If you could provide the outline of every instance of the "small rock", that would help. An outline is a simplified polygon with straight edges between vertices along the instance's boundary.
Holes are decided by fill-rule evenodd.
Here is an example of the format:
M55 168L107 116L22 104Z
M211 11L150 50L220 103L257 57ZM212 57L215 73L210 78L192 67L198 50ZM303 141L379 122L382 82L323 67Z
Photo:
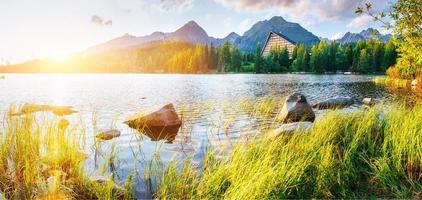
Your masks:
M315 119L315 114L312 109L312 108L308 103L305 96L299 93L295 93L293 94L288 96L284 103L282 110L280 112L278 119L281 123L287 123L303 121L309 121L313 122Z
M374 103L372 98L364 98L362 102L363 102L363 104L370 106L374 104Z
M123 189L117 184L112 180L109 178L102 176L93 176L89 178L90 181L95 182L98 184L102 185L105 184L112 184L113 192L122 191Z
M278 128L270 132L270 136L272 137L276 137L281 135L284 134L291 134L297 131L304 133L306 133L310 132L311 129L313 124L312 122L297 122L293 123L285 124L282 125Z
M27 114L38 112L46 112L50 111L54 114L60 116L68 115L78 112L74 110L73 110L71 106L58 106L48 105L28 104L24 104L20 109L20 111L16 113L13 113L12 116L15 116Z
M53 113L54 114L59 116L70 115L77 112L78 111L73 110L71 106L50 106L50 108Z
M65 119L61 119L58 123L58 128L61 130L65 130L69 125L69 121Z
M20 112L20 113L25 114L33 113L36 112L49 111L51 109L49 105L45 105L31 104L25 104L21 107Z
M175 138L182 124L182 122L177 114L173 104L169 103L162 107L154 110L148 114L139 114L126 120L125 122L128 126L144 133L154 141L162 140L163 139L168 141L166 142L172 142Z
M419 83L418 79L414 79L411 83L411 87L414 88L416 88L417 87Z
M320 102L314 105L313 108L320 109L338 109L347 107L351 106L354 102L351 98L347 97L337 97L339 98L334 98L326 100L327 101Z
M102 132L101 132L96 135L96 138L103 140L110 140L116 137L119 137L121 134L119 130L110 130Z

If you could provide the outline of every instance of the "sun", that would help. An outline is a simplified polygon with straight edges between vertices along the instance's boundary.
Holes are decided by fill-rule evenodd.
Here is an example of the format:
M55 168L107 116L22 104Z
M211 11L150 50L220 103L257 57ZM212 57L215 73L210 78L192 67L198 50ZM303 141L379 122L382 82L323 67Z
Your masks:
M57 62L63 62L67 60L70 56L70 53L65 51L56 51L49 53L47 57L51 60Z

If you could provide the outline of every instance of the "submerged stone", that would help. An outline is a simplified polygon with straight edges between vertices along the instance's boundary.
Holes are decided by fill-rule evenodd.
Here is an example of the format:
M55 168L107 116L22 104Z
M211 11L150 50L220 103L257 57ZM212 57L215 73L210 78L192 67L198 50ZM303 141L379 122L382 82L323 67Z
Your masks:
M121 134L119 130L110 130L102 132L101 132L96 135L96 138L103 140L110 140L116 137L119 137Z
M122 188L111 179L103 176L92 176L88 178L90 179L89 180L96 183L101 185L105 185L108 184L112 186L113 192L122 192L123 190L123 188Z
M58 123L58 128L61 130L65 130L69 125L69 121L65 119L61 119Z
M177 114L173 104L169 103L162 107L146 114L139 114L126 120L125 122L128 126L141 132L150 137L152 141L165 140L168 142L172 142L175 138L182 124L182 122Z
M33 104L27 104L29 103L25 104L21 107L19 112L11 114L13 115L11 116L16 116L38 112L51 112L54 114L59 116L70 115L77 112L78 111L73 110L71 106L61 106Z
M312 122L293 122L295 123L290 123L281 125L280 127L270 132L270 137L277 137L281 135L287 134L288 135L296 132L306 133L310 132L311 129L313 124Z
M73 110L71 106L50 106L53 113L54 114L59 116L70 115L77 112L78 111Z
M288 96L284 103L283 107L279 114L278 120L282 123L287 123L303 121L309 121L313 122L315 119L315 114L312 109L312 108L308 103L305 96L299 93L295 93L293 94Z
M353 105L354 101L351 98L347 97L337 97L339 98L334 98L326 100L327 101L320 102L314 105L313 108L320 109L338 109L348 107L352 105Z

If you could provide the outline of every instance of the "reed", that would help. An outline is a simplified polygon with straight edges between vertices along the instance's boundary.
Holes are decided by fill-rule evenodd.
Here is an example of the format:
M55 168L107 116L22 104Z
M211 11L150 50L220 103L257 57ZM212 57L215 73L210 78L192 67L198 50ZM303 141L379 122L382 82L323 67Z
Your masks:
M230 129L239 118L251 120L245 128L245 132L253 131L258 134L254 140L240 140L230 148L210 147L200 168L194 165L190 156L184 160L164 163L161 159L159 142L151 161L144 160L141 154L137 154L134 170L120 187L113 182L113 171L107 170L109 166L119 159L118 149L111 145L109 154L103 154L103 166L96 170L101 174L110 174L110 179L98 182L91 179L85 169L86 153L87 128L81 124L70 124L62 118L37 116L30 114L19 117L7 114L0 132L0 193L8 199L132 199L134 191L134 179L147 181L147 190L155 193L154 197L164 199L259 199L301 198L417 198L422 192L422 105L408 105L404 103L382 104L369 108L362 108L352 112L333 111L319 115L310 133L297 133L271 138L265 134L275 127L277 111L280 110L282 98L266 97L254 101L246 99L233 103L219 103L220 107L216 109L212 104L206 104L190 112L193 108L183 108L181 114L184 124L181 134L188 138L192 132L193 125L188 122L203 112L213 113L215 122L209 125L228 135L231 134ZM97 115L93 114L92 121L94 132L96 132ZM136 171L136 165L141 165L146 170L141 173ZM95 141L94 148L101 148L101 144Z
M181 167L179 163L174 163L168 167L163 175L160 189L156 194L158 198L179 199L247 199L324 198L414 198L422 188L422 122L422 106L407 108L399 104L388 105L382 105L349 113L334 111L318 118L313 127L311 132L307 134L298 132L290 136L283 136L276 138L265 138L245 143L238 143L228 157L220 157L210 152L205 160L203 170L193 170L187 159Z
M20 117L9 115L17 109L12 108L5 117L3 127L0 131L0 191L6 199L106 199L131 196L125 189L117 190L112 180L101 183L90 179L84 169L85 160L87 156L84 151L85 149L85 129L78 128L77 126L69 126L69 122L62 118L47 116L37 117L31 113Z

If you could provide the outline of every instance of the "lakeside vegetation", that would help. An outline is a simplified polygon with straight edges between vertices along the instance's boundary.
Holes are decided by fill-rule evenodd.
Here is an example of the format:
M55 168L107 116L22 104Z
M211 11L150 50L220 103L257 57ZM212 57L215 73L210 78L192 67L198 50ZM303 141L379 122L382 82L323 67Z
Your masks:
M390 4L390 11L377 13L372 10L372 3L366 3L364 7L359 7L356 11L357 14L366 14L373 17L374 20L383 23L385 28L392 30L396 37L395 42L398 54L397 60L397 64L391 67L387 72L389 77L395 79L414 79L422 75L422 2L418 0L399 0L396 2ZM391 18L394 23L386 20L386 18Z
M274 198L415 198L421 195L422 185L422 133L422 105L407 106L399 103L385 104L381 104L371 108L361 108L353 112L334 111L318 116L310 132L304 133L297 131L290 135L282 135L276 138L269 137L272 127L264 123L258 125L259 135L252 141L239 140L228 155L216 147L211 147L206 155L203 167L195 169L189 159L176 161L169 165L157 164L165 169L153 169L159 185L154 197L166 199L229 198L247 198L251 199ZM7 118L0 142L0 164L2 172L0 178L0 190L4 197L11 199L20 198L38 198L42 199L63 198L116 199L132 197L134 188L140 187L132 184L132 177L117 187L111 178L103 184L90 179L84 167L86 157L84 147L86 138L84 129L74 129L78 124L65 125L58 119L37 118L33 115L19 117ZM267 98L255 103L244 101L231 105L265 121L274 117L272 113L281 106L272 98ZM113 159L118 160L118 156L114 154ZM161 163L159 159L152 163ZM142 178L143 174L136 174Z
M318 116L310 131L306 133L299 130L289 135L282 135L276 138L268 136L273 127L262 124L255 127L260 133L253 141L239 141L229 153L222 155L220 149L212 148L208 152L201 168L194 168L190 159L176 161L170 165L158 164L166 169L162 172L156 169L159 186L153 197L165 199L249 199L326 198L379 198L422 199L422 105L411 102L395 102L388 104L380 104L370 108L362 107L350 112L336 110ZM104 54L99 57L80 56L66 63L55 62L50 64L40 61L35 69L32 65L23 66L27 70L54 72L73 72L78 69L87 72L119 72L122 68L131 72L142 70L149 72L203 73L211 71L271 73L307 71L315 73L334 72L338 70L363 73L382 72L388 67L387 73L398 85L409 84L408 80L402 81L397 79L421 79L421 28L408 29L408 26L420 26L419 9L420 1L398 1L393 7L398 14L396 24L399 37L385 45L376 40L364 41L344 46L322 42L308 49L299 44L290 60L285 49L273 49L269 57L261 58L259 44L255 54L241 52L228 43L218 47L177 42L154 43L145 48ZM86 137L84 129L76 129L62 119L40 119L31 114L13 117L7 113L0 136L0 195L9 199L133 199L133 182L130 177L120 188L111 179L101 182L90 179L84 167L86 161L85 148ZM275 118L272 114L280 108L275 97L256 104L241 102L230 107L240 107L253 116L268 119ZM230 126L230 119L223 119L224 126ZM114 56L124 56L124 62ZM370 11L370 3L365 8ZM417 88L421 91L420 83Z
M30 114L20 117L14 117L9 113L13 113L15 109L11 109L6 116L2 129L0 129L0 198L13 199L117 199L123 198L128 199L132 198L129 187L117 188L111 178L106 177L101 181L89 178L85 168L85 161L88 156L85 151L86 139L85 131L77 124L69 125L68 121L64 119L40 117ZM126 186L131 186L129 178Z
M407 108L399 104L394 104L390 106L382 105L367 110L363 109L351 113L331 112L323 117L319 117L314 124L310 133L302 133L297 131L291 135L283 135L278 138L267 138L246 143L239 143L228 157L221 157L209 152L204 163L203 173L192 169L188 159L184 163L176 163L168 168L162 178L161 186L157 197L165 199L269 199L312 198L420 198L422 189L422 126L419 122L422 118L422 107Z

